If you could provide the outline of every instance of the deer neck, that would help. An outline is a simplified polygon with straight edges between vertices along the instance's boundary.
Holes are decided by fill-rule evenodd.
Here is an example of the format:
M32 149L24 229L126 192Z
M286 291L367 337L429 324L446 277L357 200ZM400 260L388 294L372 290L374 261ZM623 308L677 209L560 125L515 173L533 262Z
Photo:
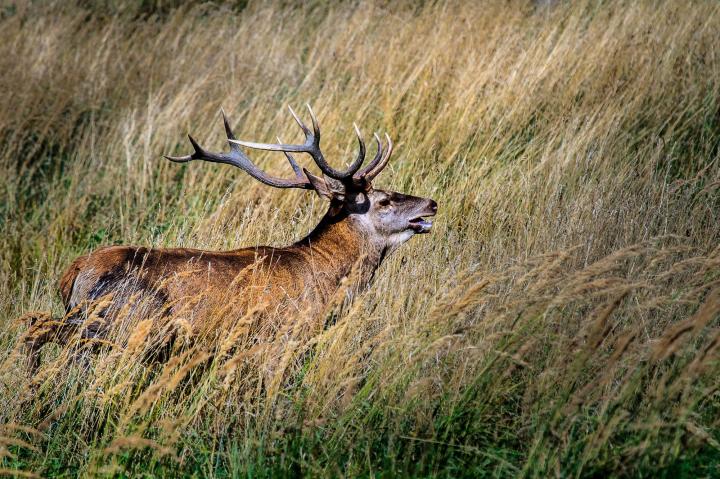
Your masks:
M384 259L386 252L385 245L366 231L364 225L356 216L343 213L334 214L329 211L311 233L296 245L307 249L312 266L315 271L321 271L324 278L331 282L335 282L335 286L345 277L351 277L358 289L364 289L370 282L374 272Z

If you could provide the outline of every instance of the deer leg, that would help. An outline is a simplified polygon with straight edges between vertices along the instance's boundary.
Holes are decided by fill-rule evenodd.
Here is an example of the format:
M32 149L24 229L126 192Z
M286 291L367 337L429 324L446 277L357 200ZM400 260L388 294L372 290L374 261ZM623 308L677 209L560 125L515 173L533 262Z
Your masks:
M15 320L19 323L29 322L29 327L22 339L22 345L27 355L28 367L32 375L37 370L39 359L39 349L43 343L43 338L41 338L40 330L38 323L53 319L50 313L42 312L30 312Z
M62 319L53 317L49 314L43 313L30 317L30 326L24 338L24 345L28 355L28 364L31 374L34 374L39 366L40 354L41 348L47 343L52 342L61 343L66 341L77 329L77 324L72 322L66 321L67 317Z
M40 351L45 344L52 343L63 345L67 344L73 336L77 334L83 324L84 312L82 308L77 307L70 311L63 318L57 318L53 317L48 313L34 313L26 315L24 318L30 320L30 326L24 338L24 345L28 355L30 373L34 374L39 366L40 356Z

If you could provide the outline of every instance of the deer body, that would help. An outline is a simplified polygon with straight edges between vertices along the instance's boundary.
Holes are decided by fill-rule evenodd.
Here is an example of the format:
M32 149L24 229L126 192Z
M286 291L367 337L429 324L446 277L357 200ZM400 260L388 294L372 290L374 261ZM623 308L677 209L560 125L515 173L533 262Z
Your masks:
M366 150L358 130L360 153L354 164L345 172L338 172L325 163L319 148L319 127L312 111L313 133L291 111L306 135L306 145L270 145L236 141L225 118L225 125L231 148L229 155L206 152L190 137L196 153L186 157L167 157L176 162L199 160L231 164L241 168L260 181L275 187L312 189L331 202L328 211L320 222L305 238L287 247L258 246L228 251L209 251L181 248L154 249L134 246L114 246L101 248L74 261L60 279L60 291L66 314L62 320L33 324L25 340L36 363L38 349L48 341L65 342L77 332L84 338L102 337L118 312L140 294L150 298L153 308L170 317L174 313L186 314L198 334L218 334L218 321L210 321L220 308L228 318L237 318L259 305L270 314L290 316L295 312L321 313L346 278L352 278L352 289L364 288L386 255L415 234L428 232L431 224L422 217L435 215L438 206L431 200L372 188L371 181L387 163L393 146L389 140L385 149L377 136L378 152L369 166L359 171ZM256 167L238 148L238 144L249 147L284 151L297 176L293 181L270 177ZM324 173L322 178L299 168L288 151L309 153ZM98 314L104 321L87 323L87 304L105 300L106 304Z
M101 248L87 255L77 258L66 271L60 282L61 294L67 313L86 300L96 300L112 292L121 282L131 280L133 292L143 290L157 294L163 303L182 303L184 298L191 298L201 291L210 296L239 295L247 291L253 302L288 303L295 304L298 308L312 306L319 310L334 292L343 278L348 276L354 267L363 269L363 273L358 288L366 286L373 271L380 265L385 249L357 232L350 221L345 220L329 224L325 220L304 239L287 247L257 246L228 251L212 251L182 248L165 248L155 249L131 246L113 246Z

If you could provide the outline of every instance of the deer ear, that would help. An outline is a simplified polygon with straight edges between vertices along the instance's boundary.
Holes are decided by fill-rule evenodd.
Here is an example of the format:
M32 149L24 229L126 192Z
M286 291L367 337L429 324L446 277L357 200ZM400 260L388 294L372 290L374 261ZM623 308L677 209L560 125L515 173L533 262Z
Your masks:
M370 192L372 189L372 182L368 179L366 174L362 174L358 179L353 178L355 186L358 189L365 192Z
M332 193L335 198L342 199L345 197L346 191L345 185L340 181L328 176L323 174L324 179L326 184Z
M325 179L314 175L307 170L308 169L303 168L303 172L313 187L315 191L319 196L332 200L335 196L333 192L330 188Z

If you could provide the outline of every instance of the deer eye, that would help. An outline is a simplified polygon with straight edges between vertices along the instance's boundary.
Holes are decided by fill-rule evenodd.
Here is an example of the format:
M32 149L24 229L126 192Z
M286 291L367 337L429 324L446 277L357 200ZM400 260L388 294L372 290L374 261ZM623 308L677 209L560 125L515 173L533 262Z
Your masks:
M378 206L382 207L386 207L390 205L391 203L390 199L386 198L384 198L378 201Z

